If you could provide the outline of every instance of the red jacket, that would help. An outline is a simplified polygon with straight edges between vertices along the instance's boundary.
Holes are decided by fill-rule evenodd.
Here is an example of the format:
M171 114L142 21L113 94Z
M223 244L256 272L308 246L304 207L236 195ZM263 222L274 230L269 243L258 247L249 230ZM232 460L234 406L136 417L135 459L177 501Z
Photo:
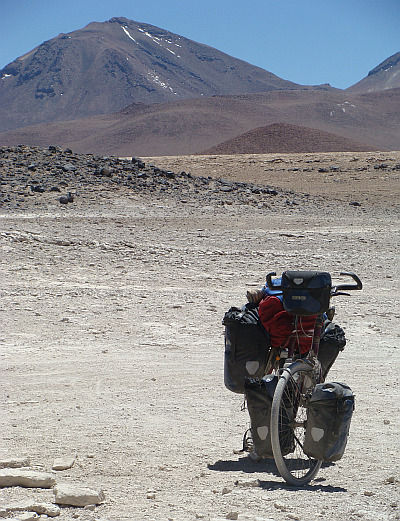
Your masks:
M294 316L286 312L283 307L281 300L275 296L268 296L259 303L259 315L261 322L269 334L272 347L279 347L283 346L294 329ZM311 347L312 339L316 316L307 316L305 317L299 317L297 330L299 334L297 344L300 348L301 353L307 352ZM305 332L308 336L303 336Z

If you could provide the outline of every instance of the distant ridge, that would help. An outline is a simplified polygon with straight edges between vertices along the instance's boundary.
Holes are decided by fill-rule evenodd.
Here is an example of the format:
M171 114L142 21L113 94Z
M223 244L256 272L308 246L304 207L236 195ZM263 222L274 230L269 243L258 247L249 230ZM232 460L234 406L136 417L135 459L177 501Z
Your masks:
M276 123L274 124L260 127L240 135L234 138L219 144L204 151L200 154L215 154L222 155L245 154L282 153L295 153L299 152L310 153L325 152L366 151L374 150L374 147L331 133L307 127L283 123Z
M0 145L15 145L22 144L42 146L57 145L81 153L91 153L100 155L137 156L189 155L202 152L258 128L283 123L307 128L307 136L312 129L341 136L346 142L341 142L339 150L348 148L350 139L356 150L360 150L360 145L377 150L400 150L400 88L370 93L351 95L343 91L301 90L277 91L236 96L204 97L157 104L135 104L113 114L99 115L79 120L38 125L0 133ZM332 137L327 140L325 134L318 134L318 139L325 143L328 150L332 150ZM304 152L304 131L300 140L296 138L299 145L298 153ZM287 134L279 136L282 144Z

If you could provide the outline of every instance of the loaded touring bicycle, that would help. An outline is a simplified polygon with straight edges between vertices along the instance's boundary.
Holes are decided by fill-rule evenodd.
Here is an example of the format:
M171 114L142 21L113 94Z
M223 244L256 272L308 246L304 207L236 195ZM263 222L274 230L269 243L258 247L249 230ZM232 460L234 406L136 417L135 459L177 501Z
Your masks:
M299 486L306 484L316 476L323 462L337 461L342 457L346 446L354 404L354 396L350 388L345 384L337 382L327 383L325 379L329 369L345 342L343 329L332 323L334 308L329 305L332 296L347 295L346 291L362 290L362 283L354 273L342 272L342 276L351 277L355 283L332 286L331 274L325 272L303 271L285 271L279 279L274 272L267 275L264 295L279 295L283 308L293 319L293 329L283 346L271 347L268 333L260 323L256 304L248 304L241 309L231 308L225 315L223 322L225 326L225 358L224 377L226 387L234 392L244 393L250 417L251 428L245 434L243 448L261 458L273 458L280 474L289 485ZM303 317L316 317L313 330L303 330L300 326ZM301 336L311 336L311 347L304 354L300 348Z

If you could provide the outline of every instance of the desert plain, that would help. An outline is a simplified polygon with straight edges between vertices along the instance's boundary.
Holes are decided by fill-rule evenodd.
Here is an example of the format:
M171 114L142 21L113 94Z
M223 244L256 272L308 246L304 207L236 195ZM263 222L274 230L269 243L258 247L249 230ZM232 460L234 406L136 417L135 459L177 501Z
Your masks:
M113 521L270 520L389 521L399 519L399 357L399 152L154 157L141 160L169 172L191 174L174 189L174 176L168 173L169 187L143 184L140 190L120 181L116 170L90 183L68 173L68 179L54 178L59 190L33 191L26 175L29 162L3 177L2 189L5 194L0 211L1 285L0 391L1 407L1 459L29 456L31 469L50 472L57 457L73 457L73 467L54 472L56 481L102 489L106 500L92 509L61 507L58 519ZM336 299L336 322L346 330L347 344L331 371L330 381L345 381L355 391L356 407L344 459L322 467L316 479L301 489L286 485L269 459L256 463L238 452L249 423L242 396L229 392L223 385L224 330L221 321L228 308L245 304L245 290L263 285L266 272L302 269L329 271L338 282L340 271L353 271L362 279L364 290ZM26 502L54 502L52 489L7 487L0 489L0 512L13 519L25 515L9 507ZM59 196L68 191L75 197L72 203L60 204ZM218 193L204 189L219 179ZM42 175L37 168L31 168L31 177Z

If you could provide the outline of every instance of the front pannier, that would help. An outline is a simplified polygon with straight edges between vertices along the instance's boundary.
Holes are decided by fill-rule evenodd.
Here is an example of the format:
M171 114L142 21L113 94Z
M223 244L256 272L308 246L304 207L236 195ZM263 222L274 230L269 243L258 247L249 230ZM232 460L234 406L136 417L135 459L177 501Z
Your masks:
M330 273L324 272L294 271L287 271L282 274L281 286L283 294L283 305L286 311L292 315L305 316L309 316L321 314L327 311L329 307L332 284Z
M310 395L307 398L307 423L303 450L309 457L327 462L331 462L336 461L342 458L346 447L352 415L354 410L354 396L350 388L346 384L334 382L336 383L325 383L317 384Z
M257 308L251 304L247 304L241 309L232 306L225 315L223 321L223 325L225 325L225 347L224 370L224 381L225 385L230 391L243 394L245 377L260 378L265 374L270 345L270 339L268 333L262 325L259 319Z
M324 380L325 380L328 373L340 352L343 351L346 341L344 330L338 325L330 322L324 329L320 342L318 354L318 360L320 361L322 368L322 373Z

